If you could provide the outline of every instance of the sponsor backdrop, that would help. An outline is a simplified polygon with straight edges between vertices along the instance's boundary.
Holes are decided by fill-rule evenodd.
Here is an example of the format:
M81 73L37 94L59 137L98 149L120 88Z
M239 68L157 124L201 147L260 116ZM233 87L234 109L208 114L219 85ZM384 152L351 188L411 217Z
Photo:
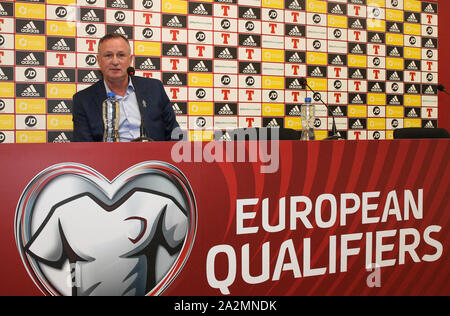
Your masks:
M409 0L228 0L190 1L168 0L29 0L0 2L0 143L27 143L66 142L72 139L72 95L100 79L96 57L98 41L105 33L118 32L131 40L137 75L162 79L182 129L189 130L190 140L210 140L214 138L214 131L246 127L281 127L301 129L300 106L306 96L312 97L317 104L316 135L318 139L326 138L331 125L330 114L314 95L299 84L299 77L306 77L311 85L330 106L342 137L349 139L392 139L395 127L438 127L438 6L436 2Z

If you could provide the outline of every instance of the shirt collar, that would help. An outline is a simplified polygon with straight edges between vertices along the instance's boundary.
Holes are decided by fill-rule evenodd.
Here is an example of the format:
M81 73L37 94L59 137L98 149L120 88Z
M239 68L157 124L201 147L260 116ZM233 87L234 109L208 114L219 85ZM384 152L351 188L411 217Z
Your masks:
M135 89L131 79L129 77L129 79L126 95L124 97L128 94L135 91ZM104 79L103 82L104 80L104 84L107 94L111 91L108 85ZM116 96L120 98L122 97L120 96Z

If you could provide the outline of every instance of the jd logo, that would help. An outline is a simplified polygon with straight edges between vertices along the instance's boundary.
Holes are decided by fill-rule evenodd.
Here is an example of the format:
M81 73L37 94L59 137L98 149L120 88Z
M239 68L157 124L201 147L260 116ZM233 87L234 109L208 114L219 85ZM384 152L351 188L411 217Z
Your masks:
M25 189L20 199L16 213L15 231L16 241L22 260L30 276L44 294L84 296L111 295L160 295L177 276L188 258L195 238L197 218L195 198L188 182L184 175L172 165L160 162L143 162L125 171L111 182L96 171L86 166L72 163L55 165L39 173Z

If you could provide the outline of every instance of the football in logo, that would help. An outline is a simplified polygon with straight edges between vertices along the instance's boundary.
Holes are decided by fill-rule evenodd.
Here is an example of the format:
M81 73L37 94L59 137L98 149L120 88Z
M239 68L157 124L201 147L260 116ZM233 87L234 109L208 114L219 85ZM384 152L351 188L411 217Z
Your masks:
M127 295L131 296L160 295L177 276L188 259L196 235L197 215L195 197L187 179L175 166L162 162L143 162L128 169L111 181L91 168L84 165L72 163L59 164L48 168L37 175L24 190L17 207L15 222L16 243L23 262L30 276L43 293L47 295L98 296L110 295L117 296Z

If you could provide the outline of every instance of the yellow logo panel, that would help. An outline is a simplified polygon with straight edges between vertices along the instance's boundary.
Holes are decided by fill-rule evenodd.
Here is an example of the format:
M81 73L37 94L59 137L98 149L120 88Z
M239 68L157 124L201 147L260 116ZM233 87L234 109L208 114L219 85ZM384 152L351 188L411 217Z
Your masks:
M421 127L421 120L419 119L405 119L404 122L404 127L407 128Z
M16 34L15 37L15 44L16 49L20 50L33 51L44 51L46 47L45 46L46 41L44 36L21 35Z
M69 5L75 5L77 2L77 0L47 0L46 3L48 4L52 4Z
M46 143L46 132L44 131L17 131L16 134L16 142L19 143Z
M404 15L403 11L399 10L387 9L386 12L386 20L390 21L403 22L404 20Z
M404 26L404 34L415 35L420 36L421 34L421 25L419 24L405 23Z
M45 19L46 17L46 6L43 4L36 4L20 3L16 3L15 6L15 17L17 18L38 19Z
M194 87L213 87L214 83L214 79L213 74L207 74L193 73L189 73L188 78L189 76L189 86Z
M382 7L384 8L385 6L385 0L368 0L367 2L367 6Z
M278 9L284 9L284 1L282 0L263 0L262 6L264 7Z
M323 13L327 13L327 3L326 1L312 0L307 0L307 11L312 12Z
M328 25L329 27L342 28L347 28L348 24L348 19L346 16L330 15L328 17Z
M351 117L366 117L367 115L367 107L365 106L361 106L349 105L348 108L348 116Z
M404 6L405 11L410 11L421 12L421 2L416 0L405 0L404 5Z
M161 43L159 42L142 42L136 41L134 45L135 49L134 48L135 55L146 56L161 56Z
M73 96L76 92L76 85L74 84L47 84L47 98L52 99L72 99Z
M264 89L275 89L280 90L284 89L284 83L285 85L284 77L277 77L267 76L263 76L262 80L263 88Z
M405 95L404 100L405 106L417 106L417 107L421 106L421 96L419 95Z
M205 141L205 142L214 140L214 132L212 131L190 131L189 134L189 140L192 141Z
M402 58L387 58L386 63L386 69L401 70L405 69L404 68L404 59Z
M47 35L76 37L76 23L74 22L58 21L47 21Z
M46 100L44 99L35 99L29 98L31 99L16 99L16 113L21 114L46 114Z
M50 130L71 130L73 129L73 125L72 116L70 115L48 115L47 118L47 129Z
M263 116L284 116L284 104L275 104L269 103L271 104L263 104Z
M348 66L351 67L366 68L367 66L367 56L353 55L349 55L348 58Z
M322 140L328 137L328 133L327 131L317 130L315 132L315 136L316 140Z
M328 80L326 79L312 78L308 78L307 81L310 87L314 90L323 91L327 91L328 87Z
M172 0L163 0L162 3L162 12L164 13L183 14L187 14L188 12L188 1Z
M285 127L288 128L297 130L301 130L302 129L301 118L297 117L286 117L285 120Z
M386 95L384 94L377 94L372 93L368 94L368 105L385 105L386 103Z
M14 83L8 82L0 82L0 96L6 98L13 98L15 89Z
M386 26L386 22L385 20L369 19L367 21L367 27L368 31L385 32Z
M386 41L387 45L403 46L404 41L404 37L403 34L395 34L389 33L387 34L386 35Z
M367 125L369 130L381 130L385 129L386 124L386 120L382 118L368 118L368 125Z
M421 56L422 52L420 48L405 47L404 54L405 58L412 59L421 59Z
M265 62L284 62L285 60L284 54L284 50L264 49L262 51L262 60Z
M0 130L14 130L15 126L15 119L14 115L0 115Z
M212 102L190 102L189 105L189 115L200 116L210 116L214 114L214 107Z
M404 116L404 108L401 106L388 106L386 109L386 117L393 118L403 118Z
M307 55L307 62L308 64L321 65L326 65L328 64L327 53L322 53L308 52Z

